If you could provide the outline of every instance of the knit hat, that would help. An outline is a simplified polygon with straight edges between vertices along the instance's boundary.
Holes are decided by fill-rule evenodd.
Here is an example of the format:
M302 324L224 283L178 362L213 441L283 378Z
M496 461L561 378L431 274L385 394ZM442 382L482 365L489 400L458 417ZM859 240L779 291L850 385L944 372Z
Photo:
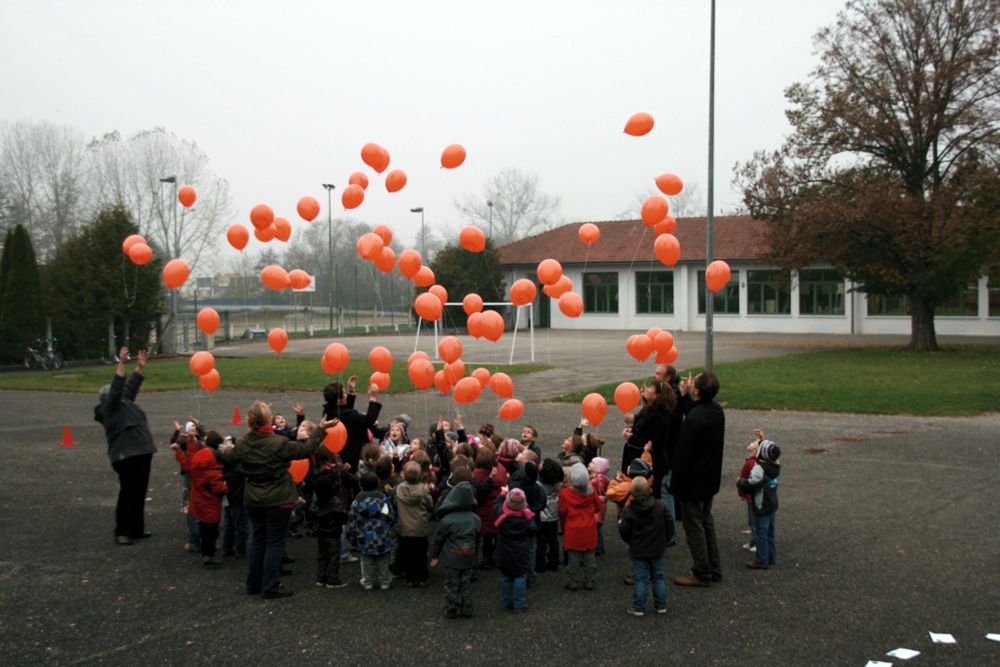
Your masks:
M486 423L479 428L478 433L482 433L488 438L492 437L495 432L494 426L492 424Z
M401 423L403 425L404 429L408 429L410 425L412 420L406 413L403 413L393 418L393 421Z
M631 478L638 476L644 477L648 479L652 474L652 470L648 463L640 458L635 458L630 464L628 468L628 476Z
M758 458L771 462L775 462L780 458L781 452L780 448L777 444L770 440L763 440L760 445L758 451Z
M518 488L510 489L504 504L507 509L513 512L518 512L523 511L526 507L526 497L524 491Z
M449 431L444 434L445 438L458 441L458 434L453 431Z
M585 495L593 492L589 482L589 476L585 466L581 463L574 463L570 470L569 477L572 487L578 492Z
M523 473L526 480L529 484L533 484L538 481L539 471L538 465L532 461L526 461L521 463L520 468Z
M598 473L606 475L610 469L610 462L608 459L601 457L596 457L591 460L595 467L595 469Z
M499 458L515 459L519 453L526 448L517 440L513 439L506 439L501 445L497 453Z

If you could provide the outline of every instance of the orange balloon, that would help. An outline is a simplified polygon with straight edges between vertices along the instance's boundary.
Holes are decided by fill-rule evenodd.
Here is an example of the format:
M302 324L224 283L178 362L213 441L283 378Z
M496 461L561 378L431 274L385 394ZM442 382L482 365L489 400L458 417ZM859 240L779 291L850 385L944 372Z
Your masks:
M463 310L468 316L482 311L483 305L483 300L478 294L470 293L465 296L463 300Z
M349 210L357 208L364 201L365 191L360 186L352 184L345 188L341 197L344 208Z
M659 195L650 195L643 203L641 209L641 217L645 226L652 227L663 221L669 212L669 202L663 197Z
M676 196L683 190L683 183L678 175L670 173L666 173L656 177L655 182L658 189L666 195L671 196Z
M544 293L550 297L558 300L562 295L572 291L572 281L564 274L554 285L547 285L542 288Z
M436 371L434 378L434 383L437 389L443 394L447 395L451 390L451 384L447 379L443 370Z
M466 150L459 144L451 144L444 149L441 156L441 164L443 168L450 169L456 168L462 164L466 158Z
M189 365L191 370L195 375L200 376L207 374L215 367L215 358L210 352L204 351L200 351L193 354L189 361Z
M655 341L656 335L663 331L662 329L654 326L647 330L646 334L650 339Z
M407 183L406 173L399 169L395 169L386 174L385 187L389 193L395 193L402 189Z
M280 217L276 217L273 222L276 232L276 238L283 242L288 242L292 233L292 228L290 223L287 219Z
M391 352L386 348L382 346L375 346L370 352L369 357L369 361L374 370L385 373L391 372L393 359Z
M377 172L381 173L380 166L381 166L382 158L381 148L378 144L372 143L367 143L362 147L361 154L362 161Z
M657 237L666 234L673 234L677 226L677 221L673 216L667 215L662 221L656 224L654 230Z
M482 390L482 386L475 378L469 377L463 377L454 384L454 399L457 403L464 404L472 403L479 398Z
M471 252L481 252L485 249L486 243L486 238L482 230L474 226L470 225L462 228L459 237L459 241L463 248Z
M484 338L493 342L497 342L505 331L505 322L502 316L499 312L490 310L481 313L480 324L480 329Z
M186 281L190 274L190 268L184 260L179 258L168 261L163 270L163 279L164 283L168 289L176 289L182 286Z
M658 353L656 359L656 363L661 364L673 364L679 356L679 352L676 347L671 347L668 351L664 352Z
M705 277L706 283L710 291L714 293L722 289L728 283L731 276L731 270L727 263L721 260L715 260L707 267Z
M389 166L390 160L390 156L388 150L383 147L380 147L381 160L378 167L374 167L377 172L381 174Z
M376 387L379 391L383 391L389 387L391 380L389 373L376 371L369 377L369 384Z
M385 273L391 272L396 263L396 256L394 251L388 246L383 246L381 254L373 260L379 270Z
M591 245L597 242L600 237L600 231L596 224L590 223L586 223L581 226L578 233L581 240L587 245Z
M379 224L371 231L382 239L384 245L387 246L391 243L393 236L391 229L387 226L383 224Z
M477 379L484 388L488 386L491 375L487 368L479 367L474 370L471 374L471 376Z
M323 440L323 444L331 453L336 454L342 450L346 443L348 434L346 427L342 422L339 422L326 430L326 434Z
M600 424L606 415L608 407L605 398L598 393L591 393L584 398L581 404L583 414L592 425L596 426Z
M287 345L288 341L288 334L283 328L275 328L270 331L267 337L269 345L276 353L281 353Z
M653 339L654 350L659 354L668 352L674 345L674 338L673 334L667 331L659 331Z
M435 284L429 287L428 291L438 297L441 301L443 305L448 303L448 295L447 291L443 286Z
M653 351L653 341L645 334L638 334L629 337L626 347L630 355L635 359L641 362L645 361Z
M349 185L356 185L360 186L363 190L367 189L369 182L367 175L362 172L358 171L351 174L349 178Z
M563 275L561 264L557 261L553 259L547 259L538 264L537 271L537 275L540 281L546 285L551 285L557 282Z
M673 234L664 234L655 238L654 251L657 258L665 265L672 267L677 263L680 257L681 250L679 242Z
M643 136L647 134L653 129L654 121L653 117L649 114L644 112L640 112L631 116L625 125L624 132L632 136Z
M384 245L382 238L376 234L370 232L362 235L358 242L359 254L365 259L373 261L381 255Z
M420 389L427 390L434 382L435 370L433 365L428 359L415 359L409 365L408 372L411 382Z
M446 379L453 385L465 377L465 364L459 358L454 361L446 364L444 370Z
M132 262L138 265L146 265L152 258L152 249L145 243L140 242L133 245L129 250L128 254Z
M499 413L499 418L510 421L516 420L522 416L524 409L522 402L517 399L509 399L502 404Z
M467 321L467 329L472 336L477 340L483 336L482 327L482 318L483 316L481 312L476 312L468 316Z
M206 392L211 393L217 389L220 383L221 379L219 372L215 368L203 375L199 376L199 383Z
M274 217L273 209L265 204L258 204L251 209L250 216L251 222L255 228L259 229L268 227L273 223Z
M446 363L450 363L459 359L462 353L463 347L461 341L457 338L453 336L447 336L442 338L438 345L438 351L440 356Z
M299 459L291 461L289 466L288 471L291 476L294 483L297 484L301 483L305 478L308 472L310 465L310 459Z
M294 269L288 273L289 277L290 285L294 290L302 290L308 287L311 282L311 278L306 271L299 269Z
M236 249L241 251L247 246L249 239L249 233L246 227L238 223L234 223L227 229L227 238L230 244Z
M311 196L304 196L297 202L297 211L300 217L306 221L311 222L319 215L320 207L318 200Z
M629 412L635 408L638 404L640 399L640 390L633 382L622 382L616 389L614 393L614 400L617 407L623 412Z
M489 386L492 392L497 396L503 398L510 398L514 392L514 384L510 376L502 372L492 373L489 382Z
M263 228L255 228L254 233L255 237L262 242L269 242L277 237L277 228L272 224Z
M537 289L534 283L526 278L522 278L514 282L510 289L510 300L516 306L524 306L530 304L535 298L537 294Z
M416 359L420 359L429 360L429 356L425 351L419 350L414 352L409 356L408 361L408 365L413 363Z
M400 273L407 278L413 279L422 266L422 260L420 255L416 250L410 249L406 249L399 255L398 262Z
M414 306L417 313L423 320L430 321L436 321L441 318L443 311L443 304L437 296L429 292L418 295L415 300Z
M329 374L333 374L343 371L347 366L350 360L349 352L343 344L339 343L332 343L325 348L323 359L324 370Z
M429 287L435 283L435 275L432 269L429 266L423 265L419 269L412 278L415 285L422 287Z
M220 325L221 321L219 314L215 309L207 307L199 311L196 319L198 328L206 335L211 335L215 333Z
M577 294L573 292L568 292L559 297L558 305L561 312L568 317L573 318L579 317L582 313L584 304L582 298Z
M185 208L189 208L196 202L196 191L191 185L184 185L179 188L177 194L178 200Z
M123 252L127 255L129 255L131 249L135 244L140 243L147 243L144 237L138 234L134 234L127 237L124 241L122 246Z
M281 267L273 264L265 267L261 272L261 279L263 284L270 289L277 291L285 289L291 286L289 274Z

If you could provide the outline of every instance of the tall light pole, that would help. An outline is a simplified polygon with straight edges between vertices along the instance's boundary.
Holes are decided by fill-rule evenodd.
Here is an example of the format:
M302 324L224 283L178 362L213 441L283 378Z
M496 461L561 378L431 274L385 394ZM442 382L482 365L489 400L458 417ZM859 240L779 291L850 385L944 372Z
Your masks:
M493 203L490 199L486 201L489 211L489 235L491 240L493 237L493 226L492 221Z
M332 184L325 183L321 185L327 190L328 196L328 264L328 269L329 273L328 278L329 304L329 327L332 333L334 327L333 305L334 301L333 278L333 262L332 239L332 202L331 195L336 186Z
M715 56L715 44L716 2L712 0L711 5L710 36L710 65L709 98L708 163L707 212L706 247L706 272L708 267L714 259L714 216L713 212L714 198L714 122ZM705 369L711 371L713 367L713 344L714 294L706 288L706 331L705 354Z
M427 263L428 261L426 254L424 220L424 207L418 207L410 209L411 212L421 214L421 257L423 262Z
M178 231L177 212L177 197L178 187L176 174L168 177L164 177L159 179L161 183L169 183L173 184L173 238L174 242L173 255L173 259L179 258L180 254L180 240ZM177 353L178 321L178 289L172 289L172 317L173 321L172 330L172 352ZM169 239L167 251L170 252Z

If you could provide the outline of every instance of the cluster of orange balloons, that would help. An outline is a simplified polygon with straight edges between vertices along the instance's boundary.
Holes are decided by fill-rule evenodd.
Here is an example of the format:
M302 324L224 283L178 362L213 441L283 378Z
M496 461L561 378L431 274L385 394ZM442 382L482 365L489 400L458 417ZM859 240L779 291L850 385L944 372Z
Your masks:
M343 371L347 366L350 360L350 354L346 347L340 343L331 343L325 350L321 361L321 365L325 373L332 375Z
M651 354L656 353L655 360L657 364L673 364L680 355L674 344L675 340L673 334L658 327L652 327L646 333L631 335L626 342L626 348L630 355L639 362L644 362Z
M123 252L128 255L131 261L138 265L143 265L149 262L152 258L152 250L141 235L135 234L127 237L123 243Z
M189 364L192 373L198 376L200 385L207 391L211 393L219 386L220 376L218 372L215 368L215 358L210 352L204 351L200 351L191 356Z

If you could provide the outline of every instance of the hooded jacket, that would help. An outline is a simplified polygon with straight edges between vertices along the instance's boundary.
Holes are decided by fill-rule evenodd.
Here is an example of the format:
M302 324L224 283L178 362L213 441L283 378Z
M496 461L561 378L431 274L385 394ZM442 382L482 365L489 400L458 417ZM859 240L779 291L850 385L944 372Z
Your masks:
M127 380L116 373L112 380L107 397L94 408L94 419L104 426L108 447L108 456L112 464L129 457L156 453L156 449L145 411L134 402L144 378L142 374L134 371Z
M420 483L412 484L408 482L403 482L395 487L395 502L398 518L400 535L410 537L424 537L430 534L430 514L433 510L433 501L426 484Z
M190 460L190 494L189 511L192 516L199 521L210 524L216 524L221 521L222 507L222 497L227 493L228 489L223 477L221 464L216 459L215 450L205 447L194 453Z
M598 543L597 522L596 516L600 509L600 500L589 484L589 475L581 462L571 468L569 476L571 486L563 487L559 494L558 509L564 535L563 549L575 551L588 551L596 548Z
M737 483L738 490L752 496L751 506L755 515L767 515L776 512L778 508L777 486L780 473L780 459L772 462L759 457L751 470L747 478L741 478Z
M393 505L380 490L361 492L352 503L347 524L347 536L349 543L359 549L363 555L378 556L390 552L393 547L397 519L397 515Z
M494 563L503 575L514 578L524 576L530 571L531 551L531 538L536 532L536 525L533 519L520 515L512 515L508 514L497 529L497 542L493 557ZM503 504L506 500L507 495L501 495L494 500L493 513L498 517L504 513Z
M474 488L467 482L460 482L453 488L437 510L439 521L429 547L430 558L438 558L445 567L456 569L474 569L477 564L477 541L482 529L482 523L478 514Z
M633 498L631 503L622 511L618 526L621 537L629 546L629 553L633 558L644 559L654 559L662 557L667 545L675 536L675 525L670 513L663 502L654 498L650 495L644 495Z
M220 450L219 457L226 464L240 462L243 466L245 483L244 490L244 505L248 507L276 507L296 503L299 497L297 489L288 470L291 461L311 457L322 443L325 432L317 427L307 443L290 440L265 430L249 432L237 439L234 448Z

